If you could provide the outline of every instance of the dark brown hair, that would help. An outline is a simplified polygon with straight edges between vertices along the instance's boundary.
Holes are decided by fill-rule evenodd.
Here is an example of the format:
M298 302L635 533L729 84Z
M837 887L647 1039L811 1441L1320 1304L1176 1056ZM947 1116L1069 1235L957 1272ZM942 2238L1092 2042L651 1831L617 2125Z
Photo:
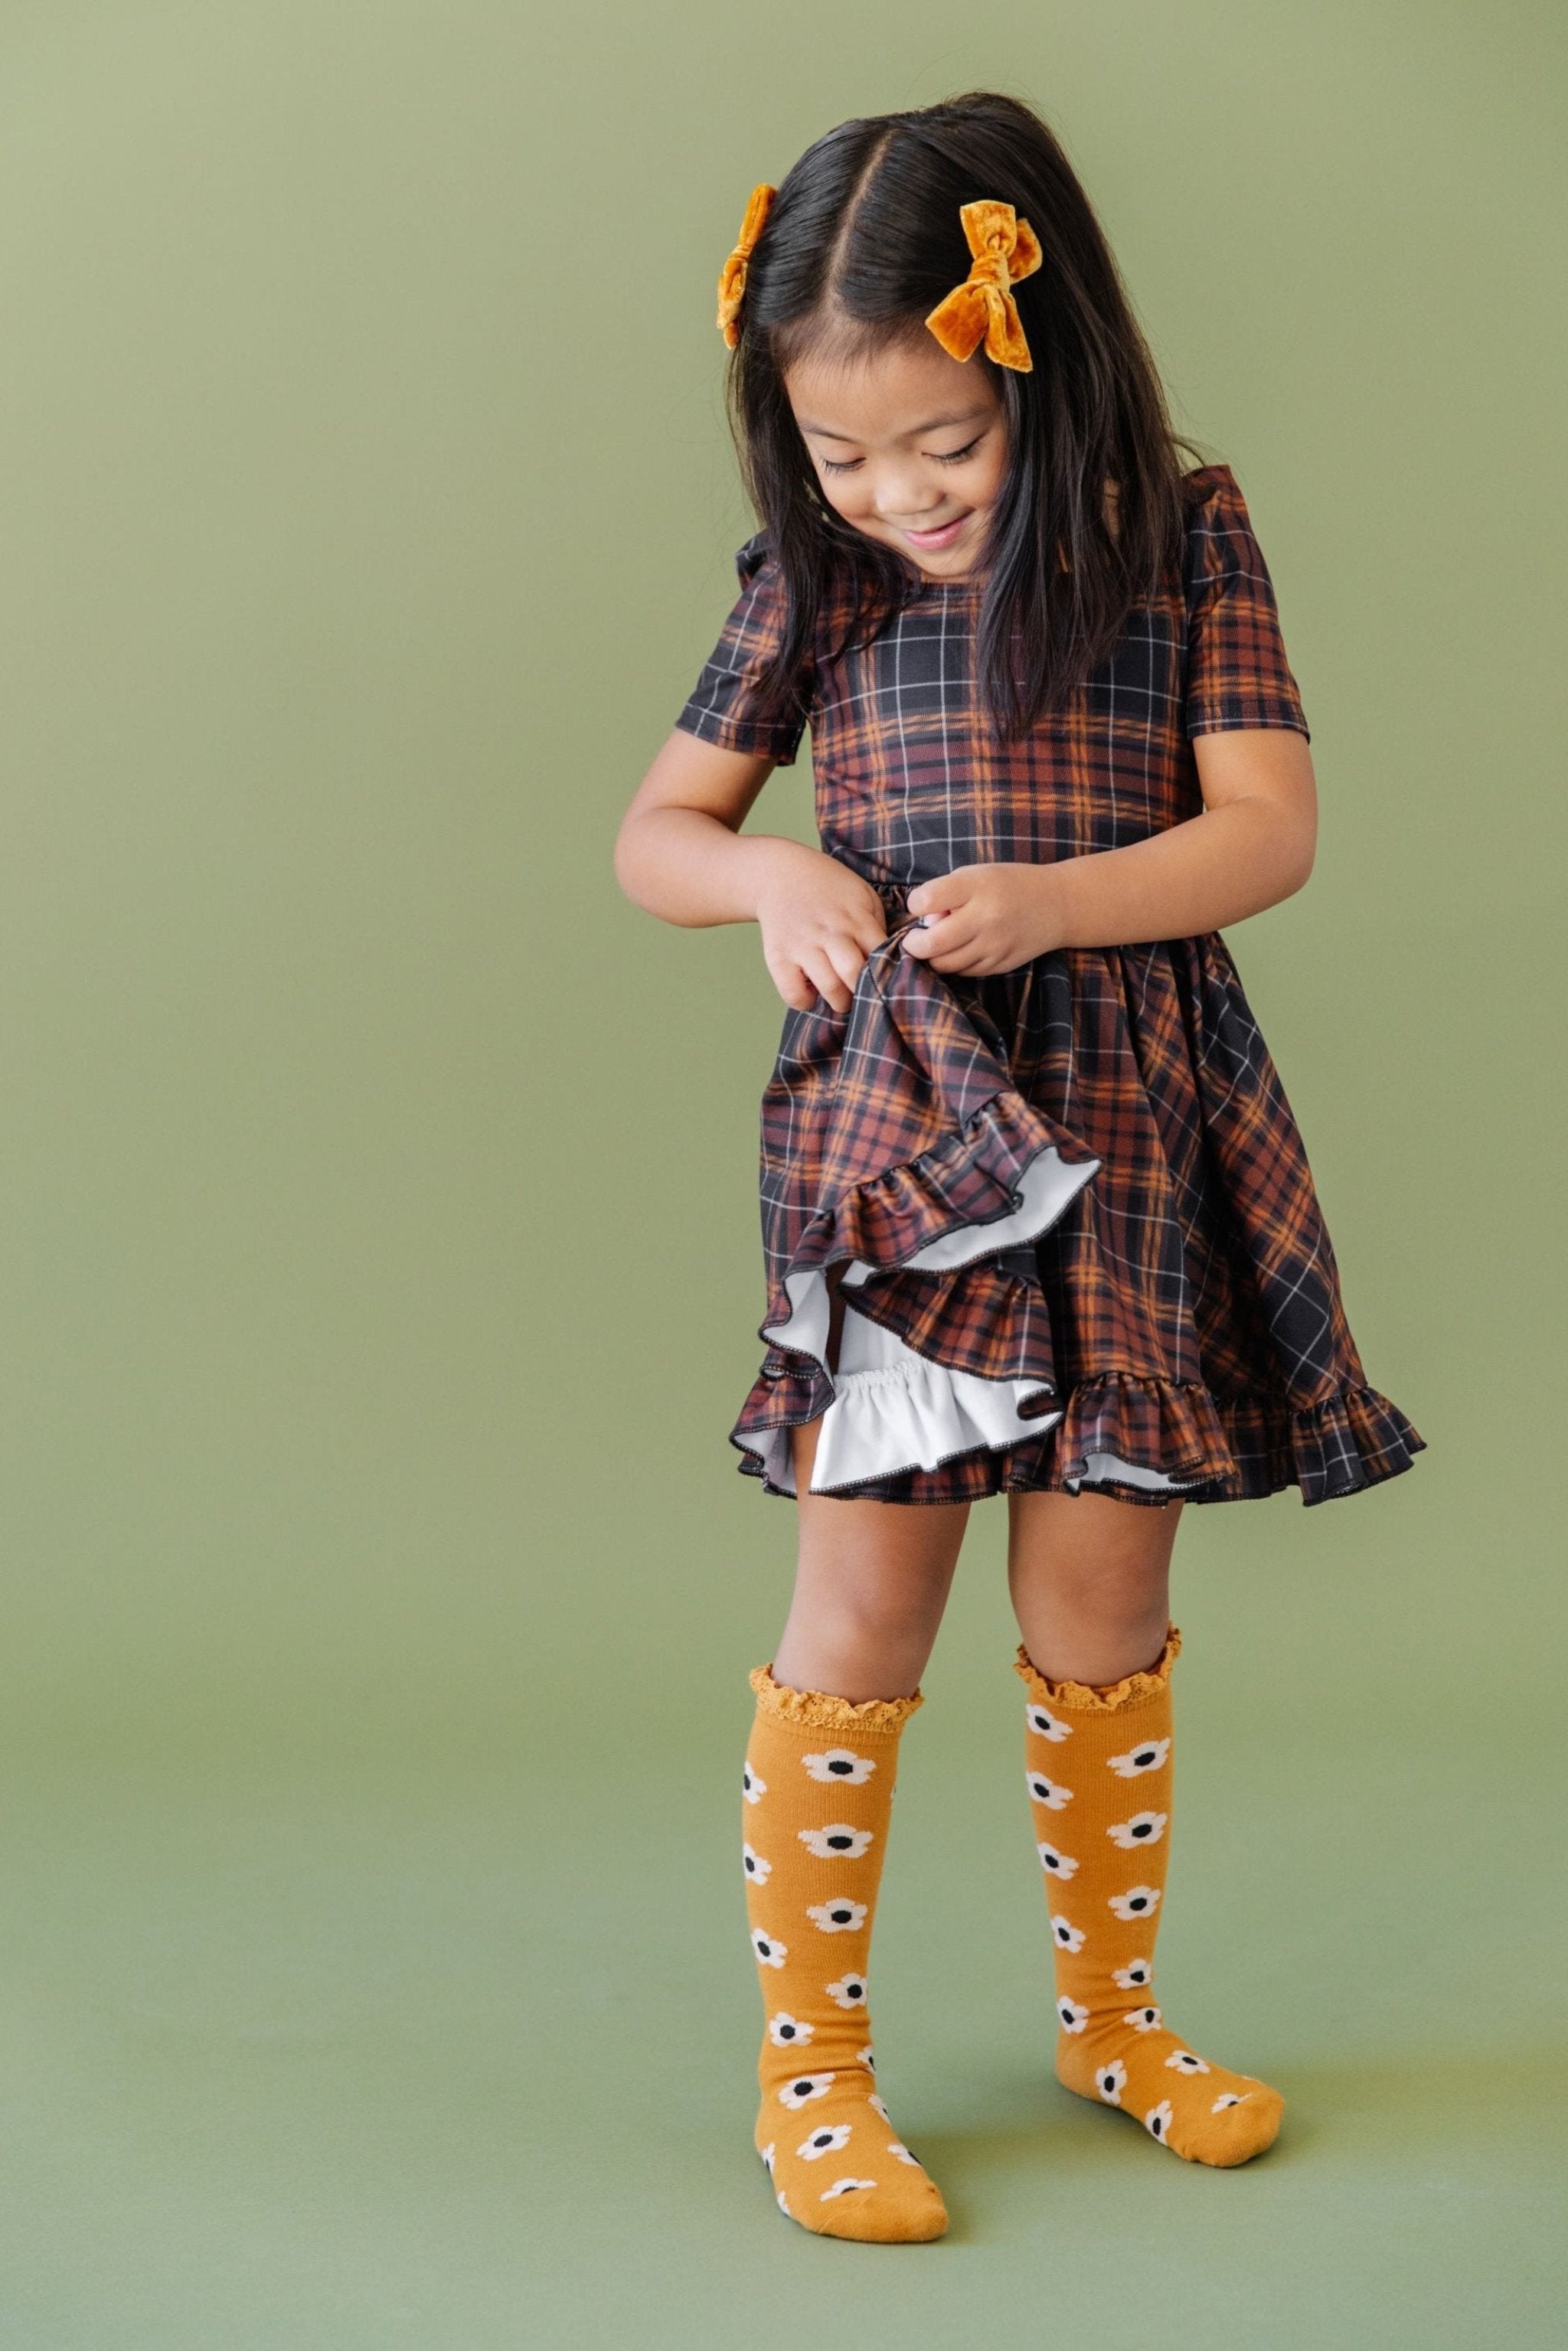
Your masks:
M920 342L927 314L969 270L959 206L985 197L1011 204L1040 238L1043 264L1013 289L1033 364L1029 372L996 366L980 348L968 363L991 372L1006 422L1009 460L982 562L988 574L977 632L984 698L1003 737L1025 733L1109 653L1131 610L1181 553L1185 455L1204 463L1202 452L1173 430L1155 366L1094 213L1055 135L1029 106L1005 94L977 90L924 109L845 121L810 146L783 179L750 263L726 395L744 484L784 570L789 619L778 652L758 683L761 711L797 716L795 677L811 646L834 572L847 565L852 586L848 641L872 634L919 588L919 576L894 549L854 529L825 500L785 390L784 373L809 351L852 362L891 341ZM1103 509L1106 479L1116 485L1114 530Z

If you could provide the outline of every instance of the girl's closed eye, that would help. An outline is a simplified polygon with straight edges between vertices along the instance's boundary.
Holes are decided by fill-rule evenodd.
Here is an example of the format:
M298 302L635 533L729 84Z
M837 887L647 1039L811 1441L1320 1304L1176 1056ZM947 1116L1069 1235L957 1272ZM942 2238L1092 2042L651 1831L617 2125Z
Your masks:
M944 465L956 465L967 462L972 458L985 436L981 434L960 450L946 453L925 452L935 462ZM818 461L825 473L844 474L856 469L863 461L860 459L846 461L833 461L822 455Z

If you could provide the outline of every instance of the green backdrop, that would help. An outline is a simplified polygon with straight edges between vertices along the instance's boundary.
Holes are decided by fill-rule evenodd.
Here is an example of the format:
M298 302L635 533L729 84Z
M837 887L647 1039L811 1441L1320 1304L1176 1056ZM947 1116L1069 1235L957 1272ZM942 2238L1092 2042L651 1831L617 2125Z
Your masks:
M1532 0L798 0L789 11L499 0L10 0L0 9L4 626L4 1611L0 1616L0 2332L18 2351L1079 2343L1094 2350L1561 2340L1562 105L1561 12ZM726 1440L758 1356L758 1102L781 1011L748 926L683 932L617 892L610 851L625 802L684 699L733 596L732 551L750 528L723 431L713 284L756 182L841 119L985 84L1028 96L1061 134L1107 224L1181 424L1235 468L1271 566L1323 801L1317 872L1305 893L1228 935L1308 1141L1368 1373L1428 1441L1409 1476L1353 1500L1189 1510L1177 1543L1186 1636L1178 1868L1161 1963L1173 2014L1291 2101L1274 2154L1241 2175L1177 2166L1049 2080L1048 1950L1021 1786L998 1503L976 1510L963 1573L907 1753L898 1833L878 1932L878 2036L904 2127L955 2211L943 2244L903 2256L808 2240L775 2214L748 2152L756 1998L733 1860L746 1668L771 1653L793 1542L793 1510L762 1497ZM770 782L755 821L810 834L805 762Z

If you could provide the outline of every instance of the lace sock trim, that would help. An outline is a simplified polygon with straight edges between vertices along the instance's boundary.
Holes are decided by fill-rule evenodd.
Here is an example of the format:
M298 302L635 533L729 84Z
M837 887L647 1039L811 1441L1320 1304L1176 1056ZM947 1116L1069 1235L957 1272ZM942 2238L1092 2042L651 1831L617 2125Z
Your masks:
M1039 1700L1071 1711L1113 1712L1161 1693L1168 1682L1171 1667L1181 1648L1181 1635L1172 1624L1159 1656L1152 1668L1134 1673L1113 1685L1099 1687L1070 1680L1053 1681L1040 1673L1021 1643L1018 1647L1015 1669Z
M913 1712L925 1701L919 1689L909 1697L853 1702L829 1693L798 1690L774 1681L770 1664L754 1668L748 1678L761 1708L779 1720L813 1730L852 1730L860 1736L896 1737Z

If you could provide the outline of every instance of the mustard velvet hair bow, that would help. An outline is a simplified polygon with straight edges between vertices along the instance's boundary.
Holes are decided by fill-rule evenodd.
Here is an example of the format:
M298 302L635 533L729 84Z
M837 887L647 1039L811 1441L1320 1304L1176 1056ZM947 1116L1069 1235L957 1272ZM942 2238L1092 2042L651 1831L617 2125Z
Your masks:
M738 240L727 258L719 276L717 321L727 346L733 350L740 340L738 319L745 290L749 257L764 228L778 190L768 183L755 185L748 200Z
M956 360L967 360L984 340L987 355L998 364L1029 372L1033 364L1010 286L1041 266L1042 251L1029 222L1017 216L1013 205L996 200L979 200L960 206L960 216L973 258L967 277L951 291L924 321L944 349ZM717 324L728 347L734 350L740 339L739 316L744 298L749 259L766 225L778 190L765 182L752 188L737 241L725 261L718 278Z
M960 216L973 258L968 275L926 318L925 322L946 350L957 360L967 360L983 339L987 355L997 363L1019 371L1031 371L1032 360L1010 286L1041 266L1042 250L1031 227L1008 203L982 199L960 206Z

